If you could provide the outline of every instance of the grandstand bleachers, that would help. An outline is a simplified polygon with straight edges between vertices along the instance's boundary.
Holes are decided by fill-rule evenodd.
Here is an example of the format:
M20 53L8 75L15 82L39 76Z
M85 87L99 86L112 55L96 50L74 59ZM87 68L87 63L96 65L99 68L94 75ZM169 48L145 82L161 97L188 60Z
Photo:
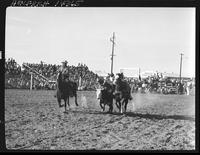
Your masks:
M5 65L5 71L6 69L5 78L5 88L16 88L29 89L30 87L31 74L29 73L32 72L33 74L33 88L38 89L55 89L55 83L57 75L58 68L61 67L58 65L46 64L41 61L40 63L23 63L22 66L18 65L16 61L14 59L10 58L6 60ZM70 79L80 84L79 80L81 76L81 87L85 90L95 90L95 85L97 84L96 80L98 77L98 75L89 70L89 69L86 65L78 64L78 66L67 66L69 67L70 75Z
M6 60L5 65L5 88L26 89L30 89L31 83L33 84L32 87L34 89L56 89L56 78L58 73L59 65L45 64L45 63L41 61L40 63L23 63L21 67L14 59L10 58ZM77 82L78 87L79 85L79 90L94 90L98 87L98 83L97 80L99 76L92 71L90 71L88 67L84 64L79 64L76 66L68 66L69 68L69 72L70 80ZM136 71L136 76L131 78L132 77L125 77L126 80L132 85L136 87L135 89L142 86L143 83L147 86L148 90L150 86L157 82L159 87L163 81L165 85L168 81L169 81L174 85L178 87L179 83L180 82L176 79L163 78L161 75L163 74L155 74L142 79L136 78L139 75L137 74L138 70L139 69L135 70L132 69L131 71ZM185 90L187 86L187 81L183 81L182 86L183 84L184 90ZM192 83L194 89L195 86L195 81L193 78ZM32 73L32 83L31 80L31 74L29 73ZM131 75L133 75L133 72L131 72ZM123 70L121 71L125 71L127 70ZM127 73L129 72L124 72Z

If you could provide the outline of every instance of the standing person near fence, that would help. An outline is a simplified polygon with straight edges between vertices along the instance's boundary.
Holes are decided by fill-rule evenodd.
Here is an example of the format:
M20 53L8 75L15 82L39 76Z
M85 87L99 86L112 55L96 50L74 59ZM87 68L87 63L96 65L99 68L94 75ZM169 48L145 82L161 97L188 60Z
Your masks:
M192 83L190 79L188 82L187 80L186 87L186 94L189 95L190 95L190 91L192 88Z

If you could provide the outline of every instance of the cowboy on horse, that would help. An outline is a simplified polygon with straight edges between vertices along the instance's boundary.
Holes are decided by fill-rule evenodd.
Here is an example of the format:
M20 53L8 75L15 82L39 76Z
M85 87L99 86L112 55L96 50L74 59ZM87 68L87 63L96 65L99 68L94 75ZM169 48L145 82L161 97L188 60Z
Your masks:
M59 68L58 73L59 71L57 78L57 87L56 96L58 101L59 107L62 107L61 103L61 99L63 99L65 103L65 112L66 110L66 103L67 103L69 107L69 97L73 97L74 95L75 99L75 103L77 107L78 106L77 99L77 86L76 82L71 81L69 78L69 71L67 65L67 63L69 62L65 61L63 63L62 61L62 66Z
M63 61L61 66L58 70L58 74L56 80L56 85L57 89L61 89L61 83L59 81L62 77L62 75L65 75L65 78L69 80L69 72L67 67L68 61ZM57 94L55 94L54 96L55 98Z
M69 79L69 72L67 64L68 64L68 61L63 61L61 66L58 71L58 75L56 80L58 85L57 87L60 88L59 83L58 81L62 74L68 81Z
M117 74L118 76L117 82L116 80L115 83L116 87L117 85L115 93L119 93L117 92L120 91L123 93L121 94L128 93L128 99L131 100L132 100L131 89L128 83L124 78L124 77L123 73L119 73Z
M100 91L97 91L97 99L101 100L100 101L100 106L103 110L104 111L105 109L105 105L108 105L109 107L109 112L113 113L112 112L113 108L113 102L114 94L113 96L114 90L115 88L110 75L109 75L105 78L100 78L98 81L100 85Z

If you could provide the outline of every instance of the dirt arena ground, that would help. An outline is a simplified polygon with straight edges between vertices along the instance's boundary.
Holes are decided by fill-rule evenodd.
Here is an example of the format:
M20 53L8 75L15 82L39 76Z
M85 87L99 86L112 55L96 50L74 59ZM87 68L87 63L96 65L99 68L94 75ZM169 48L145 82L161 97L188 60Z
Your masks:
M59 108L53 91L6 90L5 91L5 126L6 148L9 149L33 150L31 149L42 150L126 150L195 150L195 96L177 95L145 94L133 94L133 101L129 102L127 115L123 115L119 114L114 104L114 113L110 114L101 111L94 91L82 91L78 92L78 101L79 105L77 108L74 103L74 98L70 98L71 109L64 113L64 108Z

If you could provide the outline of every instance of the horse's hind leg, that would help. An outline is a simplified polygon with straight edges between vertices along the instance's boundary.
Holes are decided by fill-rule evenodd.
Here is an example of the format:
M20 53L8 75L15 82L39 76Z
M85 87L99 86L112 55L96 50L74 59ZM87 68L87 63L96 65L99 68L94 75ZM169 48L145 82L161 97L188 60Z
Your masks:
M59 107L63 107L61 105L61 99L59 98L57 98L58 103Z
M128 103L128 99L124 101L126 102L124 103L125 105L124 104L125 109L124 107L125 111L126 114L126 112Z
M113 109L113 102L111 102L109 108L109 112L112 113Z

